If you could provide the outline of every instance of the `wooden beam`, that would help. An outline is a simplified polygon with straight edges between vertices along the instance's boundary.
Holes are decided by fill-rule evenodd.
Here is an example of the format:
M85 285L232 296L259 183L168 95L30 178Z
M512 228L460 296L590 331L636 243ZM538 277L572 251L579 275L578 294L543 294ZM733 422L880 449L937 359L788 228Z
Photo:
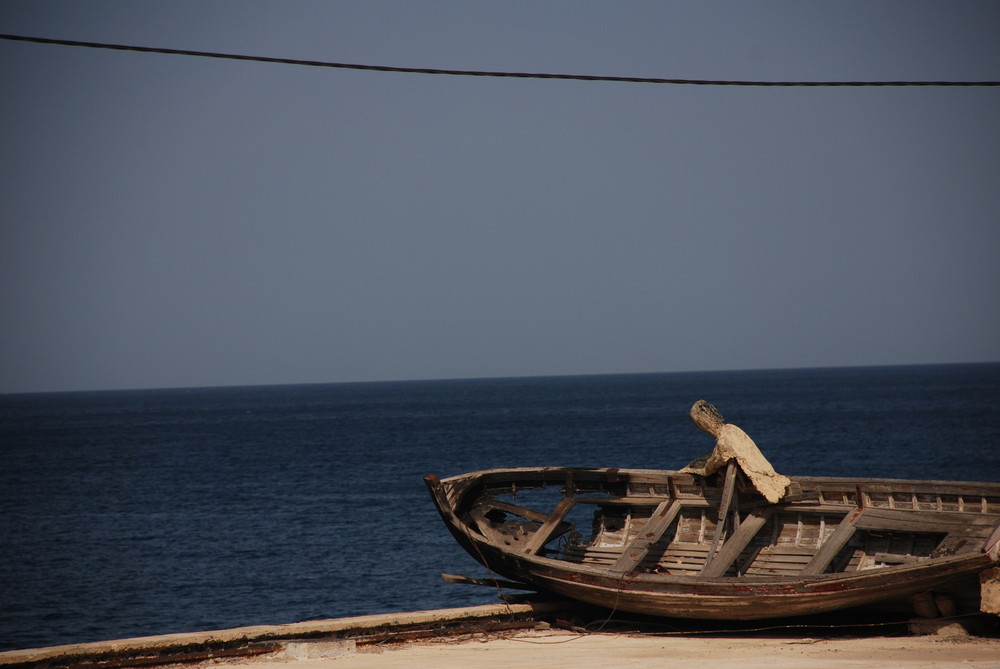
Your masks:
M488 579L474 578L456 574L442 573L441 576L443 581L447 583L485 586L499 589L503 588L525 590L537 590L536 586L530 585L523 583L492 578Z
M972 530L976 528L986 536L997 523L997 516L993 514L983 514L976 512L923 511L918 513L908 509L893 509L868 507L859 522L858 529L878 531L932 532L953 531L957 528Z
M543 523L549 516L544 513L536 511L501 500L490 500L487 505L489 508L493 508L507 512L513 515L519 516L525 519Z
M577 496L576 499L581 503L605 506L617 505L638 506L656 506L662 501L663 497L653 496L608 497L607 496Z
M699 577L710 578L723 576L729 568L778 508L774 505L755 510L745 517L737 529L725 543L715 556L710 558L700 573Z
M559 526L576 503L574 497L563 497L556 505L552 512L538 530L532 534L523 551L526 555L534 555L552 538Z
M985 543L982 550L996 562L1000 562L1000 525L999 523Z
M702 569L702 574L710 566L724 533L725 526L729 511L729 507L732 502L735 485L736 474L738 466L735 461L730 461L727 466L723 491L717 516L717 522L713 539L704 565Z
M625 573L633 569L646 558L652 545L659 541L678 515L682 505L678 500L664 500L657 506L646 525L643 532L632 541L625 549L623 553L610 568L611 573Z
M444 488L444 486L438 477L432 474L424 477L425 483L439 511L443 516L446 515L457 520L454 508Z
M843 547L847 544L857 528L858 522L865 513L864 509L859 507L846 515L831 535L819 549L802 571L802 575L817 575L823 573Z

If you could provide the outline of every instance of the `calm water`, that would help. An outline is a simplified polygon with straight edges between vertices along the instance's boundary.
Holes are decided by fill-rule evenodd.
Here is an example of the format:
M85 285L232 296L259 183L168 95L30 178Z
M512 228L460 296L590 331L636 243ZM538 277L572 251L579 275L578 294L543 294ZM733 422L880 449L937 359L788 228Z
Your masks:
M114 638L495 602L495 591L442 583L441 572L486 573L456 545L436 514L421 480L426 473L445 475L492 467L540 465L678 468L713 444L686 419L687 408L705 397L752 436L778 470L789 475L873 476L1000 481L1000 364L540 378L20 395L0 396L0 650Z

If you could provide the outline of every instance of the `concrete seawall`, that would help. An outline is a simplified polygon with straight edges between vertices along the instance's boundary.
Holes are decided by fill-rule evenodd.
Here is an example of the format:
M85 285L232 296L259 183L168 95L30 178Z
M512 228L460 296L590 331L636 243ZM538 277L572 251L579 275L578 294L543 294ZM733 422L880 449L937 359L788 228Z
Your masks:
M534 626L537 614L557 612L565 605L560 603L530 603L493 605L309 621L288 624L252 626L221 630L172 634L0 652L0 667L64 667L85 664L91 667L112 666L149 666L184 661L206 660L219 657L246 656L274 652L291 641L321 639L355 643L371 638L409 640L451 634L473 625L480 629L514 629Z

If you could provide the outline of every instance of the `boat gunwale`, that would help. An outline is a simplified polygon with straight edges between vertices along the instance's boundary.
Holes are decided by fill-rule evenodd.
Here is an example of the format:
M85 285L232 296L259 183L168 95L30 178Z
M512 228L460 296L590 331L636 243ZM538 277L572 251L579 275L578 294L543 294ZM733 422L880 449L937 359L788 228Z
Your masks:
M669 476L676 482L697 482L698 476L676 470L663 470L639 468L629 468L549 467L529 467L495 468L462 473L439 479L441 483L455 483L466 480L480 480L485 481L495 479L499 482L512 482L507 479L499 479L500 476L511 474L519 475L517 482L531 479L531 477L521 479L522 475L533 475L543 482L551 478L553 482L559 482L555 475L573 473L575 480L601 480L602 475L619 477L623 475L637 475L663 479L664 484ZM924 486L940 486L948 488L992 489L1000 496L1000 482L980 481L957 481L930 479L913 479L869 477L797 476L789 476L793 483L857 485L862 482L866 485L895 485L913 487L915 483ZM583 478L576 478L577 474L583 475Z

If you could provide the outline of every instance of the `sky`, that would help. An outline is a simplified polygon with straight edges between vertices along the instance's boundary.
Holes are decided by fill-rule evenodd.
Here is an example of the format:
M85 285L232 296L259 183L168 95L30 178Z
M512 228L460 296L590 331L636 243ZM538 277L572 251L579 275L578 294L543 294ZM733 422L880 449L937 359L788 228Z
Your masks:
M16 392L1000 361L1000 88L762 88L487 78L356 71L0 41L0 392ZM903 1L589 2L146 0L6 0L0 4L0 32L63 39L389 66L673 78L775 80L1000 80L1000 3Z

